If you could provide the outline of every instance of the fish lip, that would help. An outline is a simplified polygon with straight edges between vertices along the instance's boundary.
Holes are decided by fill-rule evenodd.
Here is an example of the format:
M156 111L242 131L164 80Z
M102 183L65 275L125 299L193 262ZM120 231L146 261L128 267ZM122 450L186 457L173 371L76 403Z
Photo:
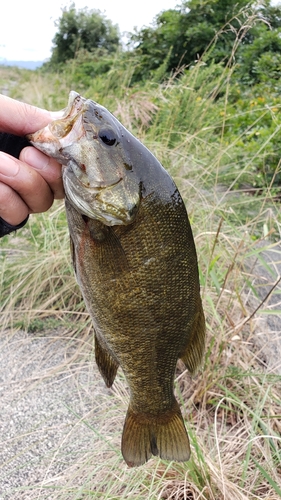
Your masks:
M83 97L78 93L77 92L73 90L69 92L68 103L66 107L62 112L63 113L61 117L61 119L67 118L68 116L70 117L81 112L83 109L85 103L86 103L87 99Z
M78 203L79 198L74 197L72 192L71 197L70 195L71 191L65 194L66 198L73 207L76 210L82 214L87 216L92 220L98 220L105 225L110 226L127 225L131 223L134 219L137 212L137 207L133 207L128 213L129 217L125 214L119 210L116 210L114 214L107 212L109 211L100 212L99 214L90 209L88 203Z
M48 127L50 132L53 136L53 138L49 137L49 140L54 139L58 140L58 138L52 131L52 124L58 121L58 120L62 120L69 117L69 118L74 117L83 112L83 109L87 99L83 97L75 91L71 90L69 93L68 102L67 106L63 109L55 112L51 112L52 118L48 124L44 128L33 133L26 134L26 139L32 143L34 135L44 132Z
M122 181L122 178L113 184L102 187L85 186L76 176L72 169L68 170L70 166L63 166L63 176L65 191L65 196L70 203L77 211L91 219L98 220L105 224L110 226L117 225L126 225L132 222L135 217L138 210L137 204L127 211L114 208L113 214L106 211L102 211L100 207L98 212L91 208L91 205L80 195L79 190L75 184L74 180L78 181L80 186L84 189L86 188L89 195L93 194L93 201L99 201L97 197L99 193L112 189Z

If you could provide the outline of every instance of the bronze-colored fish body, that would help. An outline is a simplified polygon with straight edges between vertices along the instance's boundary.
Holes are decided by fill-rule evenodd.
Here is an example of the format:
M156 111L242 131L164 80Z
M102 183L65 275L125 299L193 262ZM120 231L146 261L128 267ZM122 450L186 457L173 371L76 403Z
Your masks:
M196 250L184 203L172 179L154 156L103 107L72 92L68 107L59 123L54 122L48 127L28 137L35 146L65 164L63 176L66 193L66 210L70 234L74 269L86 304L93 320L95 332L95 356L100 371L108 387L112 386L119 364L123 369L130 391L130 401L122 435L122 453L128 465L141 465L153 454L165 459L183 461L188 460L190 455L189 441L173 388L177 360L181 358L192 374L196 372L202 361L205 339L205 324L200 295ZM55 134L56 126L61 127L61 137ZM74 125L68 125L71 120L77 125L73 134ZM81 162L81 149L84 156Z

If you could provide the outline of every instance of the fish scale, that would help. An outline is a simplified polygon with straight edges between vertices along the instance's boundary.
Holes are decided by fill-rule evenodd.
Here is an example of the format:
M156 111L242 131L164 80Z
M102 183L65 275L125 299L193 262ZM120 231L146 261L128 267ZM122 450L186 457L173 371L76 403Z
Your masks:
M98 367L108 387L113 383L118 367L122 367L130 392L130 401L124 425L121 445L123 456L129 466L141 465L155 454L165 459L183 461L190 459L190 444L178 403L174 395L174 377L177 360L181 357L191 374L195 374L202 362L205 342L205 322L201 299L196 250L185 206L175 183L150 151L141 143L104 107L71 91L68 106L62 113L61 118L28 138L35 147L63 163L63 179L66 195L65 203L70 236L73 264L77 280L93 322L95 333L95 354Z

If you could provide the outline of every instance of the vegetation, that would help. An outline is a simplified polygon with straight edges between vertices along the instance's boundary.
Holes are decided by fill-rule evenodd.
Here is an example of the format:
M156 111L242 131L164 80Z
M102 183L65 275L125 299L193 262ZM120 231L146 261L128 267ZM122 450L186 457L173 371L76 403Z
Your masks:
M148 70L149 79L139 78L144 61L139 45L130 51L108 52L98 60L95 52L80 52L60 70L52 68L12 75L13 70L3 69L0 78L17 82L10 90L10 95L49 109L65 108L69 90L73 88L106 106L136 135L150 148L174 177L185 200L197 245L203 301L207 322L207 349L203 371L192 381L180 363L176 374L176 394L181 404L192 446L192 459L186 464L169 463L154 459L138 469L129 470L125 465L120 454L120 436L128 398L127 388L121 370L99 421L93 424L94 411L103 404L97 400L91 414L77 414L77 423L91 430L99 444L72 457L71 465L65 466L63 456L60 472L53 477L29 484L27 498L81 499L100 498L114 500L128 498L155 500L278 500L281 495L281 388L280 359L272 364L257 341L263 331L262 320L275 316L268 300L268 290L274 294L278 283L278 272L265 260L265 252L271 249L280 256L280 209L278 200L280 181L280 78L271 58L278 65L278 51L273 43L264 49L271 36L278 38L279 20L267 2L264 8L269 16L261 24L247 8L241 10L239 18L231 9L234 3L226 2L236 23L231 24L231 44L224 42L224 56L219 61L217 41L221 31L199 59L188 66L169 68L169 57L163 57L160 65ZM47 335L46 328L59 328L59 335L80 351L81 343L89 360L92 353L92 336L91 323L72 273L64 209L58 202L49 213L31 217L29 225L15 235L3 238L0 243L1 295L0 310L3 335L20 328L30 332L29 336ZM241 42L241 28L251 37L245 45ZM52 461L59 461L59 450L54 450ZM58 373L68 373L68 360ZM12 493L14 498L23 491L15 487ZM273 28L269 31L267 23L271 18ZM213 9L223 4L213 1ZM98 64L104 64L104 70L98 71ZM264 286L257 278L264 276ZM249 69L245 72L241 69L247 64ZM171 45L166 55L172 55ZM196 1L187 4L196 7ZM253 34L259 30L260 38Z
M53 40L54 45L50 62L50 66L54 66L65 63L68 60L75 58L76 54L81 50L92 51L96 49L103 49L108 52L116 50L119 44L119 32L118 27L109 20L98 10L89 10L86 8L76 11L74 3L68 8L63 9L61 18L56 23L58 30Z
M76 10L74 4L68 10L64 9L61 18L57 23L58 31L54 39L54 46L51 60L43 66L43 71L59 71L64 74L67 82L81 92L90 92L93 79L95 89L101 96L105 95L103 88L120 93L119 84L120 74L124 75L123 89L150 91L153 87L153 106L160 109L162 96L156 95L157 84L173 80L173 87L164 93L174 92L178 100L176 104L179 111L169 137L170 145L175 146L186 133L192 134L195 122L193 118L190 125L186 116L186 104L209 109L208 118L204 110L202 127L195 126L201 139L212 134L212 155L224 143L226 154L222 155L216 173L217 181L230 185L235 179L236 187L250 186L256 188L266 189L270 186L279 187L280 176L276 169L279 157L281 85L281 6L271 6L269 0L260 3L244 0L215 0L208 2L190 0L182 2L179 7L160 13L152 26L131 34L127 51L121 48L115 27L97 11ZM164 126L163 117L155 113L149 123L148 135L161 120ZM191 102L205 76L209 83L197 95L198 102ZM191 83L190 89L183 93L177 90L185 82ZM215 130L208 127L210 119ZM244 170L244 161L249 166Z
M134 53L140 57L140 69L137 75L139 79L144 78L160 68L165 60L165 74L176 71L180 67L194 65L198 60L202 60L206 63L214 62L232 66L237 60L240 70L236 77L246 82L256 83L264 78L262 68L267 63L267 70L277 77L280 48L281 6L270 6L270 0L266 0L260 3L253 0L213 0L209 2L203 2L199 0L185 0L179 7L160 13L156 18L154 25L143 29L132 35L131 40L134 44Z

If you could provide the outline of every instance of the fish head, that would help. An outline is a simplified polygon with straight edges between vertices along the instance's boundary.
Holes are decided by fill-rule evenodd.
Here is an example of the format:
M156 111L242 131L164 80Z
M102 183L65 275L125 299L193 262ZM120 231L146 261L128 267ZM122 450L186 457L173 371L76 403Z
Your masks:
M63 180L66 196L75 209L90 218L99 220L108 226L117 225L126 225L132 223L135 218L140 202L140 183L137 178L127 150L124 146L124 135L127 131L107 109L93 101L82 97L78 93L70 91L68 106L60 112L59 117L53 121L41 130L27 136L32 145L46 154L58 160L63 166Z

